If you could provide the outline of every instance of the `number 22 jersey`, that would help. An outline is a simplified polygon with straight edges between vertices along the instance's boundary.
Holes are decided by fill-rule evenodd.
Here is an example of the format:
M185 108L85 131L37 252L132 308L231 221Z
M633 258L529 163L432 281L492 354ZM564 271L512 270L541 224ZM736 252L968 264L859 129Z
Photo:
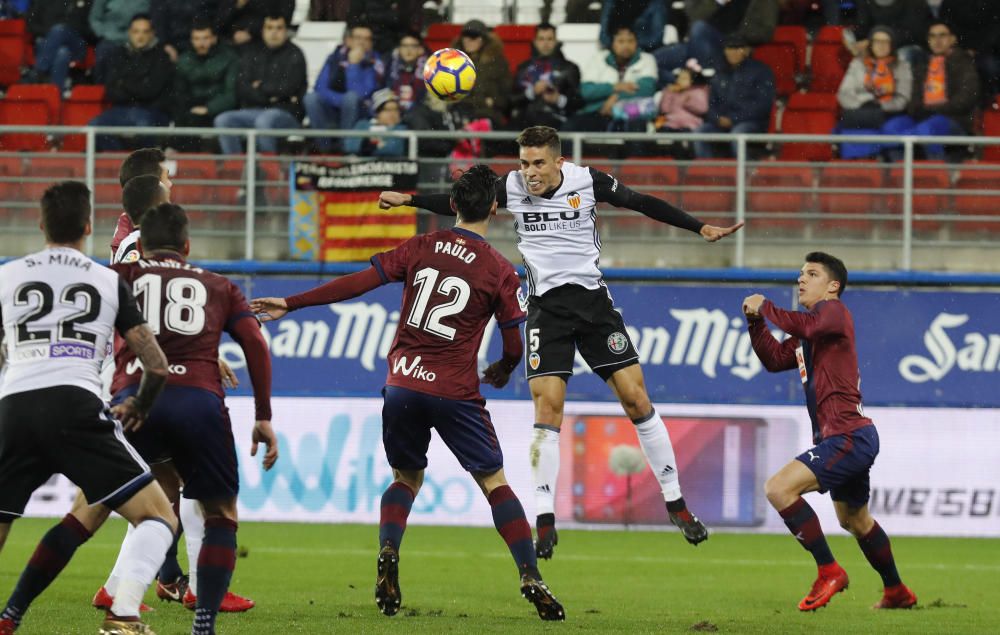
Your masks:
M479 235L460 228L453 228L411 238L395 249L372 256L371 261L383 282L404 281L404 288L399 323L389 354L387 384L456 400L482 400L479 390L478 353L485 327L494 314L500 329L516 327L526 319L519 279L512 265Z

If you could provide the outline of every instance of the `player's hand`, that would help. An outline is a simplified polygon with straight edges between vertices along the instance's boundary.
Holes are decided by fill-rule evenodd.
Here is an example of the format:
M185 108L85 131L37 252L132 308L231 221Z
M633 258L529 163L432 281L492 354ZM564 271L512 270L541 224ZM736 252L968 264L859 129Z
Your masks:
M141 428L145 420L147 413L143 412L137 407L137 403L134 396L129 396L125 400L111 408L113 415L121 422L123 429L127 432L133 432Z
M218 360L218 365L223 386L229 389L234 389L238 387L239 382L237 377L232 369L225 360L220 357Z
M380 209L386 210L391 208L411 204L413 195L390 191L384 191L380 193L378 202Z
M263 442L266 446L266 451L263 457L263 465L266 470L270 470L276 462L279 456L278 447L278 440L272 428L270 420L257 420L255 424L252 436L251 456L257 456L258 444Z
M741 229L745 224L745 222L740 222L736 224L728 227L721 227L710 225L704 225L700 231L700 235L708 242L715 242Z
M511 372L505 369L501 361L496 361L486 368L483 374L483 381L491 386L495 388L502 388L508 383Z
M744 299L742 308L745 316L749 318L760 318L760 308L766 298L760 294L753 294Z
M251 310L257 315L261 322L274 321L284 317L289 311L285 298L270 297L251 299L250 306Z

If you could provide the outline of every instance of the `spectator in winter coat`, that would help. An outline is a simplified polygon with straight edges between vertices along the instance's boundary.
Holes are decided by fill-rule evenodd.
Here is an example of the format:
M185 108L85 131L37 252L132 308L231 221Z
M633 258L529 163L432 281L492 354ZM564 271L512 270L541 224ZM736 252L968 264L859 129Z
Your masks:
M1000 23L1000 5L994 0L941 0L937 16L940 21L950 25L957 39L957 46L969 52L973 57L982 82L981 96L990 101L1000 90Z
M565 130L606 132L612 120L612 109L619 100L641 97L651 97L655 92L657 80L656 64L651 54L639 51L636 37L630 26L618 26L614 34L611 51L601 51L583 69L581 75L582 83L581 87L582 107L567 123Z
M25 80L29 83L41 83L50 81L61 90L67 89L70 64L83 62L87 52L87 46L95 41L95 37L89 25L89 15L94 0L51 0L47 2L37 1L33 3L28 14L27 23L29 30L36 35L35 48L36 61L31 73Z
M888 119L904 113L912 95L912 72L908 62L896 56L893 31L888 27L876 26L867 38L868 46L865 55L852 60L838 90L838 101L841 107L841 120L835 132L847 134L878 134ZM852 159L875 156L881 149L880 144L843 144L840 150L841 158Z
M401 123L401 107L398 99L390 89L384 88L377 90L373 96L373 109L375 113L373 118L360 121L354 126L354 130L378 131L405 130L406 126ZM406 155L407 139L391 137L345 137L343 144L345 153L362 156L385 157L401 157Z
M97 126L131 126L142 127L165 126L169 123L169 101L174 69L167 55L157 41L150 17L144 14L139 14L133 18L128 30L128 41L109 54L110 70L106 85L106 96L112 107L91 120L90 124ZM115 135L97 135L97 150L117 150L122 148L121 140ZM139 147L151 145L147 140L140 140Z
M140 14L148 15L150 0L94 0L89 16L89 25L98 40L95 51L95 60L94 77L100 83L105 83L108 78L108 59L111 54L128 41L128 33L133 17Z
M350 129L369 112L371 95L384 83L385 68L381 59L373 50L373 34L370 27L363 25L353 25L348 31L345 44L338 47L328 57L315 83L314 90L305 96L305 108L310 121L309 126L315 130ZM332 149L332 140L328 137L313 137L315 144L320 151L327 152Z
M404 34L400 39L398 47L392 52L386 71L386 87L392 90L399 100L401 109L404 114L410 110L413 105L422 101L427 89L423 79L423 68L427 58L426 49L421 39L416 34Z
M216 128L254 128L260 130L298 128L304 115L302 101L307 88L306 61L301 49L289 41L287 24L283 15L265 17L261 43L253 42L242 51L236 86L237 108L217 115L213 123ZM219 141L224 154L236 154L242 151L242 141L240 137L222 136ZM272 153L277 151L277 136L260 136L257 143L257 150Z
M474 19L465 23L459 37L452 43L452 47L464 51L474 63L477 71L476 88L459 104L471 119L488 118L495 130L504 123L509 109L510 87L510 77L509 66L503 52L503 44L482 21Z
M216 17L216 33L223 39L229 41L239 48L252 41L260 42L264 21L267 16L283 16L286 25L290 25L295 7L295 0L218 0L219 5Z
M232 48L225 44L220 44L210 22L203 19L195 22L191 29L189 50L181 54L177 63L174 86L174 124L179 127L210 127L217 115L236 108L236 86L239 69L239 57ZM200 146L196 139L189 137L180 137L172 145L179 150L196 151Z
M913 96L909 103L906 116L894 118L883 126L883 133L893 135L940 136L973 134L973 119L978 97L979 79L972 59L967 52L956 46L956 38L948 25L934 21L928 30L928 41L931 54L926 64L915 67ZM945 158L943 145L922 145L926 158L938 160ZM901 153L895 150L890 154L895 158L901 158Z
M727 64L716 73L710 86L709 109L705 116L705 121L697 131L704 133L759 133L766 132L772 107L775 100L775 81L771 69L763 63L750 58L752 49L747 39L738 35L731 35L726 39L724 52ZM714 142L699 141L694 144L697 158L711 158L717 156ZM732 146L732 157L736 152L735 141Z
M512 128L519 129L540 125L561 128L569 117L583 104L580 94L580 71L576 64L565 59L556 38L556 27L548 23L540 23L537 28L533 44L533 56L519 66L515 75L514 93L512 97Z

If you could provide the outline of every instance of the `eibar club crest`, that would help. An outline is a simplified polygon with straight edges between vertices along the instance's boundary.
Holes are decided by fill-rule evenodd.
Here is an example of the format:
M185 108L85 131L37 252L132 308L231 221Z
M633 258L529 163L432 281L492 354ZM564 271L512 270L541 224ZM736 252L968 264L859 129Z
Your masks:
M577 192L574 191L567 194L567 201L570 206L574 209L578 209L581 204L581 195Z
M628 338L622 333L616 331L609 336L607 340L607 344L610 351L616 354L620 354L626 351L628 344Z

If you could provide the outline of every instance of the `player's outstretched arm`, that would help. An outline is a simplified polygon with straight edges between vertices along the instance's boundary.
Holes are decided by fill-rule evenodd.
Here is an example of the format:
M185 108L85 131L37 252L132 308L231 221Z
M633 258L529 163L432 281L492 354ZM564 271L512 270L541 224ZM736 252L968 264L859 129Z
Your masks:
M289 311L285 298L273 297L263 297L261 298L255 298L250 301L250 309L257 315L261 322L274 321L280 319L286 315Z
M446 194L414 195L390 191L382 191L379 197L379 207L385 210L395 207L407 205L425 209L439 215L456 216L455 212L451 207L450 196Z
M285 298L255 298L250 303L250 309L260 316L261 321L271 321L279 319L291 311L308 306L325 305L353 298L384 284L374 266L367 269L341 277L305 292Z
M122 423L124 430L129 431L140 428L157 397L165 386L169 375L167 358L157 342L154 334L147 324L143 323L133 327L123 334L123 338L130 349L142 364L143 372L139 387L135 395L129 397L111 410Z

